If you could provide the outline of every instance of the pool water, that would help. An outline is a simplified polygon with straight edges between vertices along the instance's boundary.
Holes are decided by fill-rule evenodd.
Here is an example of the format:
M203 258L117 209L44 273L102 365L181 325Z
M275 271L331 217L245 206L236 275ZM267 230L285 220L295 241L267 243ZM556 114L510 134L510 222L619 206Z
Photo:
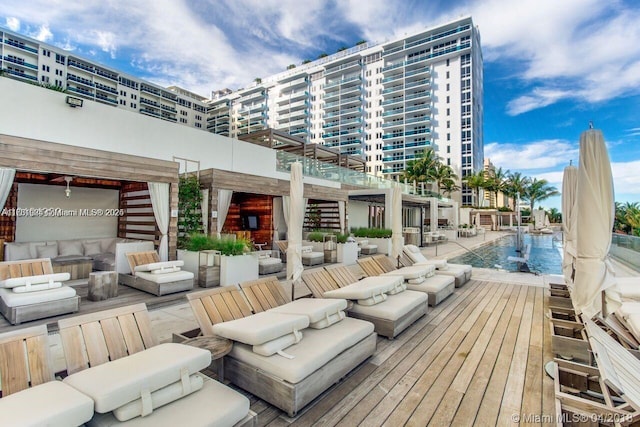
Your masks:
M506 260L510 256L518 257L522 255L516 253L516 235L510 235L473 250L476 255L466 252L462 255L448 259L452 263L470 264L475 267L488 268L497 268L512 271L518 271L519 263ZM562 274L562 249L561 242L554 239L554 235L533 235L523 234L524 245L531 245L530 257L527 264L531 272L546 274Z

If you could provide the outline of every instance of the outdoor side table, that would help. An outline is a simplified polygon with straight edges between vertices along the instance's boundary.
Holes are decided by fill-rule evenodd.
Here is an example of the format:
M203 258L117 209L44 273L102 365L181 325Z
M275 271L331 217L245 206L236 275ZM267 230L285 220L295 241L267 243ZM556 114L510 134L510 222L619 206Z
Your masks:
M99 272L92 272L89 274L88 287L88 299L91 301L101 301L118 295L118 275L116 271L103 271Z
M212 361L218 360L218 381L223 382L224 378L224 356L230 352L233 346L233 342L230 340L225 338L214 336L201 336L199 337L191 338L184 341L181 343L188 345L208 350L211 351Z

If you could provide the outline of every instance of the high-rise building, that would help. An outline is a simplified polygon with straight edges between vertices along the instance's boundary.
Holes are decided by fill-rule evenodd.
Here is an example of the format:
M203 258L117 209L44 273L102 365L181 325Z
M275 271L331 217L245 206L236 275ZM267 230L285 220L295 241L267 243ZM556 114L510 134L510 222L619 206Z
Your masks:
M367 162L367 172L391 178L399 176L410 161L432 146L445 164L451 166L460 179L483 168L483 63L478 29L474 27L471 17L466 17L401 38L374 45L362 42L349 49L302 64L277 75L256 79L249 87L235 91L224 90L212 93L207 128L212 132L234 137L269 127L286 131L307 141L339 149L342 153L363 156ZM473 193L460 181L463 190L453 197L465 205L475 204Z
M165 88L139 78L128 75L54 46L30 38L11 31L0 28L0 69L6 76L32 83L67 91L71 95L140 113L153 117L205 130L206 126L206 98L177 87Z

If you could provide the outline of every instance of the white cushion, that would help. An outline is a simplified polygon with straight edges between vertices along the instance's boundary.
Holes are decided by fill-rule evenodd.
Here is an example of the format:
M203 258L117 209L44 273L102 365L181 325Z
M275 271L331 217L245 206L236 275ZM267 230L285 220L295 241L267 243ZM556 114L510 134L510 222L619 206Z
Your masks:
M451 276L441 275L438 275L431 277L419 284L408 284L407 287L410 290L422 292L432 293L436 293L449 286L455 284L455 278Z
M195 275L191 272L187 271L175 271L177 272L172 272L160 274L155 274L148 272L136 272L136 277L142 278L149 281L160 284L164 283L168 283L180 281L193 279Z
M425 276L429 271L429 270L435 268L431 266L417 266L413 266L405 267L383 274L385 276L403 276L404 280L417 279Z
M465 275L465 274L464 270L462 270L454 268L448 268L445 270L437 270L436 276L437 275L442 275L449 276L457 278L464 279Z
M335 314L347 308L347 301L343 299L304 298L270 309L269 312L300 315L305 315L309 317L310 324L322 321L324 319L329 315Z
M152 392L180 380L184 370L189 375L208 367L211 362L211 353L207 350L181 344L171 343L164 343L137 353L73 374L62 380L93 399L95 403L95 411L102 413L111 411L141 397L141 391L146 390Z
M296 331L309 327L309 318L306 316L278 313L266 311L239 319L220 323L214 325L212 330L214 334L250 345L259 345Z
M392 290L388 291L388 295L394 295L398 293L402 292L407 289L407 285L404 283L400 283L396 285ZM411 283L411 281L408 282Z
M136 272L141 272L139 271L145 272L149 271L152 272L156 270L168 269L174 267L180 267L184 266L184 260L176 260L174 261L170 261L158 262L141 265L136 266L135 269Z
M325 298L338 298L354 300L362 300L385 293L394 288L403 281L401 276L371 276L339 289L328 291L323 294Z
M204 377L203 388L198 391L158 409L148 416L135 418L126 422L126 426L130 427L184 426L188 422L189 427L207 427L230 426L236 425L240 421L249 413L250 402L245 396L214 380ZM91 421L87 423L87 427L105 427L120 426L121 424L114 416L112 412L102 414L95 414Z
M101 252L104 253L115 253L115 248L118 241L118 238L112 237L114 238L106 238L100 239L101 248Z
M630 315L636 314L640 314L640 302L624 302L617 308L616 314L621 315L625 319Z
M331 361L341 353L371 334L374 328L372 323L352 318L347 318L329 328L317 330L313 329L304 330L305 338L299 343L287 348L286 353L295 357L291 360L278 355L266 357L253 352L251 346L240 343L236 343L228 356L241 361L291 383L296 384Z
M389 296L386 301L372 306L364 306L360 304L354 304L349 311L387 320L395 321L420 306L426 304L428 298L426 293L408 290L396 295Z
M16 293L8 289L0 289L0 297L8 307L15 307L28 305L46 302L50 302L69 298L77 296L74 288L67 286L61 286L61 287L53 289L44 290L36 292Z
M629 327L633 333L635 337L639 337L640 339L640 314L632 314L627 317L627 323Z
M411 244L406 244L408 245L404 245L404 249L405 249L407 253L421 253L419 248L415 245Z
M201 389L204 381L201 374L197 373L188 377L184 384L180 381L171 384L165 387L159 389L150 394L150 406L153 411L167 404L184 397ZM112 411L117 420L122 421L126 421L142 415L143 416L150 415L145 413L145 409L143 406L143 400L140 398L126 404Z
M323 319L317 322L310 323L310 328L317 329L323 329L328 327L343 320L346 316L345 311L340 311L329 315Z
M370 306L381 303L387 299L387 294L385 293L380 293L382 294L377 294L373 295L370 297L356 300L357 304L360 305L366 306Z
M99 241L90 241L86 242L83 242L82 245L84 251L83 255L88 256L96 255L97 254L102 253L102 250L101 245Z
M57 427L78 426L90 420L94 413L94 404L91 399L73 388L59 381L49 381L49 382L23 390L0 399L0 423L4 426L42 426Z
M621 297L627 299L640 299L640 277L615 277L617 289L620 293Z
M44 290L51 289L60 288L63 284L60 282L47 282L49 283L37 284L33 285L29 284L24 286L19 286L12 288L12 292L17 293L21 293L36 292Z
M69 240L65 241L58 241L58 246L59 256L75 255L82 256L84 255L83 250L82 242L78 240Z
M70 273L53 273L51 274L47 274L32 276L26 276L22 277L10 278L0 281L0 288L11 288L21 286L25 286L28 284L39 284L60 281L65 281L70 279Z
M268 257L263 258L259 258L258 263L262 266L274 265L281 264L282 260L278 258L273 258L266 256Z
M453 264L449 263L448 265L448 269L451 270L451 269L464 272L465 273L471 273L472 271L472 266L467 264Z
M29 243L20 243L10 242L5 244L5 260L13 261L31 259L36 256L31 254Z
M300 342L303 337L302 332L296 331L295 332L287 334L278 338L271 340L259 345L255 345L251 348L256 353L265 356L270 356L279 352L294 344Z
M58 244L54 244L50 245L35 245L36 253L36 258L56 258L58 255Z

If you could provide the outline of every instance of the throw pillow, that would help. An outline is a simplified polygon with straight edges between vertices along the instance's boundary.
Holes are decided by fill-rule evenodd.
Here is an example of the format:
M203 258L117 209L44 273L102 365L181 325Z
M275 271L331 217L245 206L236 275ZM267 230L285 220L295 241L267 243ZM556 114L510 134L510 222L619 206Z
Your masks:
M51 245L39 245L35 246L36 250L37 258L56 258L58 255L58 246L57 244L53 244Z
M82 245L84 249L84 255L86 256L90 256L98 254L100 254L102 250L101 249L100 242L98 241L93 241L91 242L83 242Z
M62 240L58 242L58 250L60 256L70 256L68 255L83 256L83 251L82 242L77 240Z

